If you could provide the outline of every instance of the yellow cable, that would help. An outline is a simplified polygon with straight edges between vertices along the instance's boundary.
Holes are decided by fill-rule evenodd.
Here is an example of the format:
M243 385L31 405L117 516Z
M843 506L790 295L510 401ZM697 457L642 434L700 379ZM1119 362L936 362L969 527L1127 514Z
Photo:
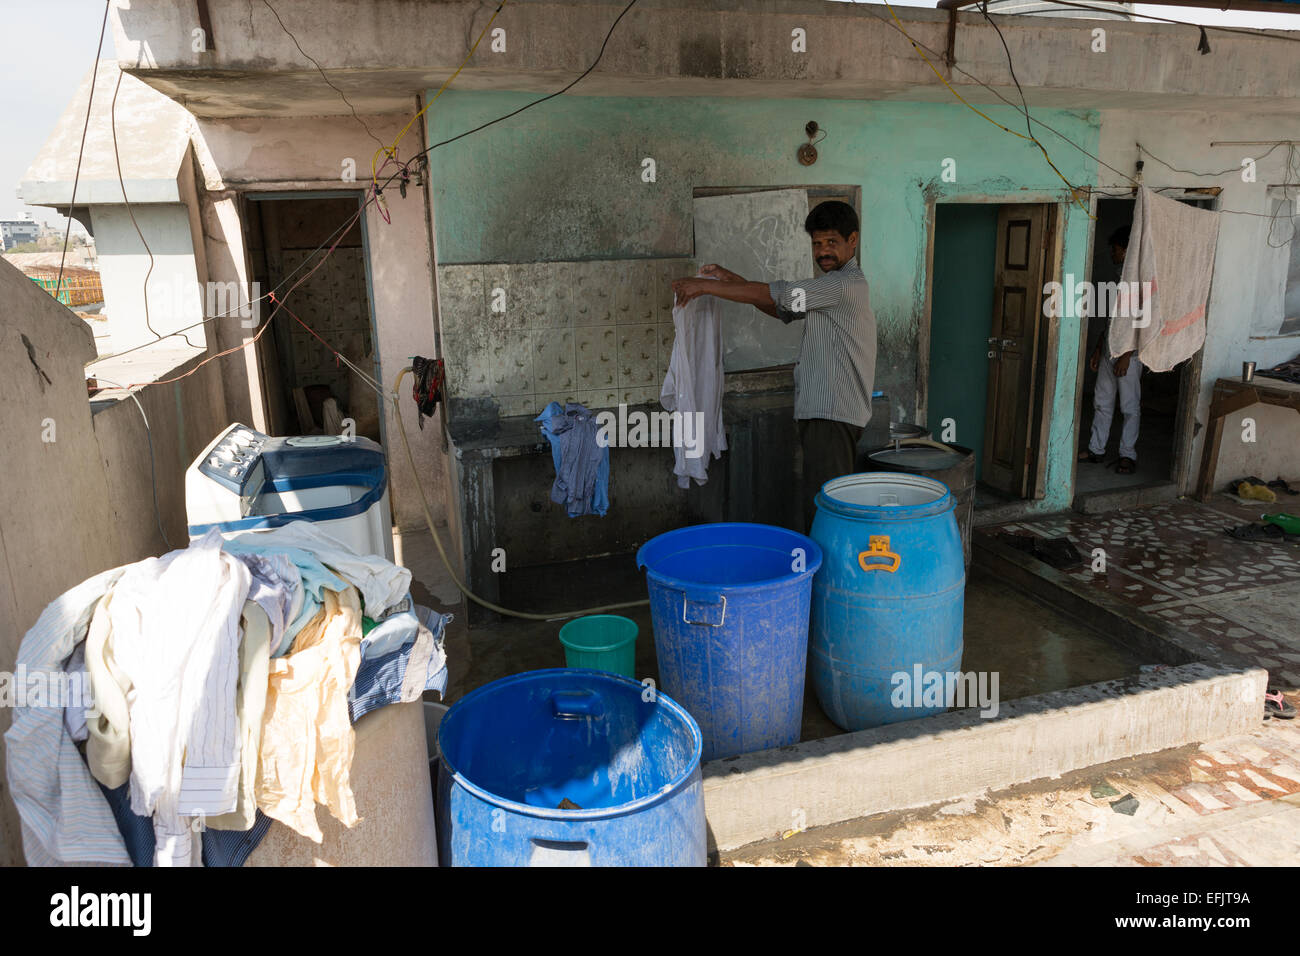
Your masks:
M444 82L435 95L421 110L414 115L402 129L389 147L377 150L372 158L372 181L377 181L377 159L382 154L395 159L397 146L412 126L429 108L459 74L472 57L483 37L487 32L501 10L510 0L502 0L475 41L466 57L452 75Z
M405 432L400 410L400 399L399 390L403 379L412 369L408 367L402 370L393 387L391 395L406 456L419 491L425 520L443 563L457 586L469 599L490 610L503 615L530 620L545 621L555 621L592 614L649 605L647 599L576 610L542 614L514 611L486 600L473 593L460 579L450 561L435 525L420 476Z
M1095 219L1077 195L1077 190L1055 165L1043 145L1037 138L1016 132L993 119L970 103L952 86L906 31L888 0L884 1L899 30L940 80L959 101L994 125L1008 133L1035 144L1040 149L1046 162L1071 191L1074 200L1091 219Z

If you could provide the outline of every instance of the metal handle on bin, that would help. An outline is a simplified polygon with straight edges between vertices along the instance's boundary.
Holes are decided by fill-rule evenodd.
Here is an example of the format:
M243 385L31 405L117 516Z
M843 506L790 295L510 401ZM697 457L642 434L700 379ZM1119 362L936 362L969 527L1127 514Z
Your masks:
M599 718L604 715L605 710L603 701L599 694L588 690L573 690L571 691L556 691L551 697L553 716L559 719L576 719L584 717Z
M715 624L704 620L690 620L687 616L687 606L692 600L689 596L684 594L682 616L683 623L690 625L700 625L712 627L722 627L725 621L726 607L726 594L720 595L720 599L722 610L719 621ZM695 600L694 603L701 604L708 603L700 600Z

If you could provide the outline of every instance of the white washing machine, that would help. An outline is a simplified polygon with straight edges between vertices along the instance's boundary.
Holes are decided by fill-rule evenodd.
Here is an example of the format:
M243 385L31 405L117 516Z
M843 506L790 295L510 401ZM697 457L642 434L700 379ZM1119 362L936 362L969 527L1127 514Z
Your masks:
M360 554L374 554L393 561L393 543L385 457L379 444L363 437L313 436L274 438L237 423L223 431L186 470L186 507L190 538L200 537L215 526L228 539L238 533L269 529L299 520L310 521Z

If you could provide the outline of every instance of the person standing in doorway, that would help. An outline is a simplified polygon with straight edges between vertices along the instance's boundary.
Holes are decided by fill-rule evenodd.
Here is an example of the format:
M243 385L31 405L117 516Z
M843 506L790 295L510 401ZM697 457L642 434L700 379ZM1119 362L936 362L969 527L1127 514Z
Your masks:
M805 221L819 275L807 279L752 282L714 263L700 270L706 278L680 278L672 283L679 306L704 293L755 307L785 323L803 321L800 350L794 372L796 423L803 456L803 508L807 531L815 514L815 496L826 481L855 471L857 443L870 417L877 345L875 319L869 303L868 284L855 259L859 243L859 220L853 208L844 202L828 201L815 206Z
M1141 394L1140 379L1144 367L1133 350L1114 358L1109 357L1106 343L1109 336L1109 324L1116 316L1108 314L1108 320L1089 358L1089 368L1097 374L1094 392L1094 415L1088 448L1079 454L1079 462L1101 463L1108 442L1117 399L1123 419L1116 470L1117 474L1133 474L1136 468L1136 443L1139 435ZM1112 263L1119 269L1124 263L1131 227L1125 226L1112 233L1109 239ZM1113 311L1115 303L1110 301L1108 311ZM1102 297L1096 296L1099 306Z

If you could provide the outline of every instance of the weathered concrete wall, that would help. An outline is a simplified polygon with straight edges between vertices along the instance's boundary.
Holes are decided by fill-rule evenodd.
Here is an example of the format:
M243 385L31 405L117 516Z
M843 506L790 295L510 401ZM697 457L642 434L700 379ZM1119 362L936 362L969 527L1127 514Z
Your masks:
M0 369L10 386L8 410L0 419L0 479L7 493L0 514L0 670L12 671L21 639L49 601L96 572L166 551L155 521L148 443L138 407L128 398L92 414L86 391L84 364L96 357L91 333L82 321L6 263L0 265ZM137 393L152 428L159 504L166 533L173 547L187 543L182 472L225 418L222 384L214 363L178 383L146 387ZM0 865L22 862L16 814L0 779ZM0 733L9 726L9 711L0 708ZM193 359L174 373L190 370L199 360ZM23 337L31 344L35 366Z
M199 324L204 317L205 290L199 279L188 211L184 204L133 205L129 214L126 205L99 205L90 207L109 324L109 350L117 353L149 342L182 328L189 341L199 346L204 345L205 327ZM146 288L149 310L147 321L144 306ZM137 224L144 237L144 244L136 230Z
M1251 476L1263 478L1267 482L1279 477L1293 482L1300 479L1300 414L1291 409L1265 404L1256 404L1225 417L1217 465L1211 486L1213 490L1221 489L1235 479ZM1280 493L1277 507L1262 505L1261 511L1282 511L1295 514L1300 510L1300 500ZM1253 430L1243 428L1245 418L1253 420ZM1300 343L1295 349L1300 352Z
M1000 202L1059 201L1064 187L1034 145L1009 136L962 106L837 101L668 98L605 98L566 96L433 152L431 159L440 263L497 263L641 257L693 257L692 202L695 187L857 185L862 189L862 259L879 331L876 385L901 402L910 416L917 409L918 336L925 309L928 201L976 197ZM1055 510L1069 505L1077 358L1071 346L1060 351L1049 439L1047 497L1036 506ZM429 141L435 143L523 105L529 94L444 92L430 118ZM1083 274L1089 221L1078 206L1065 206L1064 269ZM1095 153L1096 116L1046 110L1035 115ZM1073 185L1094 183L1096 164L1077 150L1056 147L1052 159ZM815 166L803 167L794 156L810 118L828 131ZM539 272L529 293L539 298L563 295L564 271ZM1069 314L1059 321L1060 342L1078 342L1078 318ZM1010 127L1017 123L1012 111L991 109L989 115ZM945 159L955 160L956 182L940 181ZM655 182L641 179L646 157L655 160Z
M1150 187L1222 187L1217 206L1222 211L1195 419L1205 424L1214 383L1218 377L1239 378L1243 361L1255 361L1261 370L1300 354L1300 334L1279 335L1287 262L1270 244L1271 187L1294 180L1286 171L1288 146L1269 147L1274 141L1300 139L1300 108L1293 97L1287 115L1161 113L1108 111L1103 113L1099 157L1104 163L1132 176L1138 159L1144 159L1143 182ZM1300 443L1295 442L1296 431L1286 416L1250 409L1262 427L1257 449L1236 448L1241 415L1228 417L1237 430L1224 432L1219 483L1253 472L1228 473L1233 469L1264 467L1285 475L1300 475ZM1129 185L1118 173L1102 167L1098 180L1112 191L1125 191ZM1199 468L1205 430L1191 439L1192 482ZM1241 163L1246 158L1256 159L1255 182L1244 182ZM1273 232L1272 243L1281 243L1291 232L1284 220ZM1211 146L1224 142L1255 141L1252 145ZM1140 153L1138 143L1151 153Z
M202 172L206 253L211 280L248 282L245 241L239 215L241 191L283 192L326 191L355 196L370 177L371 160L379 146L352 118L303 117L291 119L254 119L201 121L195 147ZM386 393L413 355L436 356L433 257L429 244L424 189L412 183L404 200L395 187L384 192L390 223L373 204L366 209L364 220L380 368ZM446 489L449 465L438 428L419 430L409 399L410 376L402 383L407 434L436 521L446 521ZM391 476L393 516L400 527L409 528L424 524L423 512L390 403L384 403L384 434ZM266 428L261 404L267 370L260 368L253 348L247 348L224 369L233 391L246 390L251 397L247 411L251 425ZM255 332L237 318L213 324L220 348L237 347ZM407 117L363 117L370 131L386 144L395 140ZM403 156L419 151L419 128L413 127L401 144ZM260 315L265 318L269 304L263 303Z
M75 94L60 115L50 135L24 175L19 192L26 203L66 208L72 199L75 180L77 205L122 203L124 196L133 203L175 203L180 197L178 174L185 156L193 120L184 107L134 77L121 73L116 62L106 58L85 74ZM95 89L91 98L92 75Z
M951 102L951 94L898 30L882 5L790 0L643 0L622 18L597 70L583 80L583 94L851 98ZM981 16L972 12L959 15L956 63L1014 100L1018 95L1008 69L1008 54L1035 107L1152 106L1194 108L1300 96L1300 65L1290 45L1255 36L1215 34L1212 57L1198 54L1185 26L1106 22L1106 52L1094 52L1093 22L1034 17L996 17L1007 46ZM155 87L185 100L197 116L350 112L263 4L209 4L216 49L194 50L196 11L192 0L117 0L113 21L118 58ZM441 84L459 65L496 8L470 0L282 0L275 8L287 27L361 113L403 109L402 95ZM493 52L487 39L456 81L457 89L554 90L589 66L624 0L513 0L492 24L505 30L505 49ZM935 62L946 46L947 12L899 7L895 13L911 36L931 50ZM995 103L996 97L958 73L951 81L973 102ZM806 53L793 50L795 29L806 33Z

